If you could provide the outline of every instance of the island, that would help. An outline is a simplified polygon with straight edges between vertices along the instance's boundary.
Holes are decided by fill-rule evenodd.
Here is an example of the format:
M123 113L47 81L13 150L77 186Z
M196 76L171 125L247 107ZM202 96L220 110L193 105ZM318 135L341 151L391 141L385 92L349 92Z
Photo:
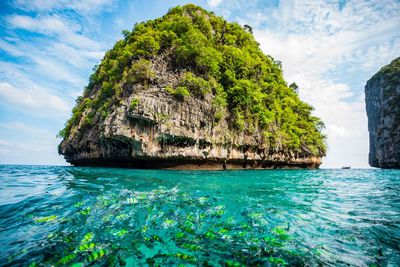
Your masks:
M117 41L114 47L106 53L100 64L95 67L82 96L78 98L71 117L59 134L62 139L58 149L68 162L77 166L104 166L138 168L189 169L296 168L318 168L326 152L326 138L323 133L324 123L312 114L313 107L299 99L297 84L289 84L283 78L281 62L263 53L253 35L251 26L232 23L193 4L171 8L166 15L157 19L135 24L132 31L123 30L123 39Z
M368 117L368 125L370 146L369 155L369 163L372 167L387 168L400 168L400 57L385 66L368 81L365 87L366 110Z

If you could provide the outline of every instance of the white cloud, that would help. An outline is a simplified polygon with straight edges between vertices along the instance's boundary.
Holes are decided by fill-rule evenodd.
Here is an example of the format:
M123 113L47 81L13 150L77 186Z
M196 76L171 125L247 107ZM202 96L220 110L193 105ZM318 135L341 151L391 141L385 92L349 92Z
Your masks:
M15 2L16 6L22 9L27 10L32 10L30 11L36 10L40 11L43 10L47 10L52 9L57 7L61 7L60 2L61 1L47 0L30 0L32 1L26 0L16 0Z
M21 132L30 133L41 134L42 136L45 135L47 136L52 135L49 131L39 128L28 125L24 123L18 122L12 122L10 123L0 123L0 128L4 129L13 130ZM9 146L10 144L11 143L0 139L0 144L2 143L1 141L7 142Z
M221 4L223 0L208 0L208 5L212 7L216 7Z
M7 18L7 20L13 27L27 30L44 34L50 35L55 34L59 35L67 33L68 35L72 31L78 30L76 24L72 24L68 25L60 18L56 16L42 16L34 17L23 15L12 15Z
M73 100L82 90L87 81L91 69L104 55L105 48L111 45L106 34L104 25L97 15L103 12L109 12L114 8L112 0L89 0L85 1L77 0L12 0L11 4L13 8L12 13L6 13L1 18L2 24L6 31L6 35L0 41L0 51L8 56L0 61L0 104L3 111L3 121L14 121L13 123L0 123L0 163L58 164L65 165L65 161L57 153L58 141L55 134L61 129L70 112ZM22 120L28 122L33 117L44 119L39 122L48 128L42 128L15 121Z
M8 142L8 141L0 139L0 146L6 146L11 144Z
M56 138L56 134L46 129L20 122L12 122L10 123L4 123L0 124L0 132L4 139L0 139L0 163L17 164L42 164L65 165L65 161L57 154L57 146L60 141Z
M3 155L3 156L7 155L11 152L10 147L13 145L10 142L2 139L0 139L0 156Z
M29 79L27 77L28 72L20 64L2 61L0 59L0 82L9 80L15 82L13 83L19 86L24 86L31 83Z
M47 51L48 55L54 59L56 58L60 61L67 63L75 68L85 68L87 69L93 67L93 60L100 60L104 55L105 51L91 51L79 49L60 42L57 42L52 45L48 47Z
M81 95L83 85L71 87L71 85L65 86L62 82L58 82L60 77L53 77L56 79L52 80L46 73L55 74L50 71L44 70L38 66L28 66L21 64L12 63L0 61L0 84L5 83L12 85L12 87L29 92L30 88L41 88L48 93L56 95L71 107L75 98L79 95ZM36 116L41 116L45 114L37 109L33 113L31 109L22 108L18 110L29 116L33 115ZM46 105L47 99L42 99L43 105ZM6 104L5 97L3 102L1 100L0 104ZM36 81L42 83L37 85ZM7 113L3 115L10 116ZM40 78L37 77L44 77Z
M52 79L65 81L73 84L77 86L83 85L86 82L83 78L72 72L65 66L58 61L53 60L49 57L46 58L38 56L32 55L31 57L33 61L38 65L36 66L43 70L43 74Z
M52 0L15 0L15 6L20 9L30 11L49 11L57 9L66 9L75 10L76 12L87 13L95 13L100 11L111 6L114 0L84 0L86 1L78 0L56 0L58 1Z
M80 26L73 23L67 22L58 17L54 16L40 17L34 18L27 16L14 15L6 18L13 28L21 28L35 32L39 32L46 35L42 37L36 37L32 40L26 40L18 38L14 38L7 40L0 40L0 49L15 57L21 57L29 60L12 69L14 74L9 75L5 75L6 81L15 76L15 72L23 72L17 76L29 76L30 80L34 80L41 76L46 81L64 81L74 86L73 90L80 89L87 83L87 70L93 67L100 59L104 55L104 51L99 49L102 45L81 34L74 33L75 30L80 30ZM10 72L8 68L4 68L4 72ZM80 69L86 72L78 71Z
M0 39L0 49L15 57L23 57L28 59L31 61L24 64L20 64L17 68L26 75L30 75L35 78L40 75L52 80L55 81L65 81L72 84L77 87L82 88L86 82L87 77L82 77L81 72L76 71L79 69L87 70L93 67L94 63L99 61L104 56L104 51L90 51L76 48L67 44L60 42L49 42L52 44L39 44L44 47L39 50L38 45L30 43L19 39L17 39L12 42L7 42ZM4 68L5 72L11 68ZM14 68L14 72L17 72L16 68ZM15 77L13 74L9 76Z
M64 116L68 113L70 109L69 105L65 102L60 97L50 93L43 89L38 87L24 88L17 88L8 83L4 82L0 82L0 95L3 100L13 105L17 105L22 108L28 109L28 113L32 109L36 111L40 111L49 116Z
M5 51L11 55L16 57L25 56L27 52L28 51L22 51L14 45L10 43L3 40L0 40L0 49L4 51ZM14 39L13 41L15 41Z
M79 25L75 23L71 23L70 21L66 21L60 17L52 15L34 17L22 15L13 15L8 17L7 21L12 27L17 28L24 29L29 31L43 34L56 37L62 41L78 48L92 50L99 50L102 46L100 44L81 34L77 33L80 29L81 30Z
M112 6L113 0L85 0L87 1L75 0L77 1L73 1L69 6L67 1L67 6L71 7L71 8L81 12L84 12L88 13L93 12L98 12Z
M0 147L0 155L8 155L11 151L8 149Z

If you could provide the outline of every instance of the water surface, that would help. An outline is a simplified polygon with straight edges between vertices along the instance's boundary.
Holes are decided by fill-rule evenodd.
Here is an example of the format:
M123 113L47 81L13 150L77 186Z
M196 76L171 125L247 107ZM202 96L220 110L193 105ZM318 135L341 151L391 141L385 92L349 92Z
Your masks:
M225 266L257 265L262 266L295 265L300 266L400 266L400 170L315 170L199 171L168 171L65 167L0 165L0 266L47 266L56 265L79 266L136 266L140 265Z

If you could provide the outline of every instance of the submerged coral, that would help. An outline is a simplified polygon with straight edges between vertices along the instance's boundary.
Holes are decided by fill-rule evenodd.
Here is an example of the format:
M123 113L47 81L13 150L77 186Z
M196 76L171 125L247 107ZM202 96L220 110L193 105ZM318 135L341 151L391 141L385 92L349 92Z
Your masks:
M225 207L220 198L211 196L194 196L175 188L168 190L164 186L148 191L140 191L120 190L108 195L93 196L77 202L74 209L68 217L61 218L51 215L39 220L35 219L35 223L59 223L58 227L46 237L47 246L40 261L35 261L31 265L57 265L84 266L92 264L108 266L141 265L165 266L170 265L232 266L257 265L283 266L289 264L304 264L304 259L310 256L310 251L306 252L298 247L290 235L289 225L275 225L260 211L254 209L241 211L239 216L225 213Z

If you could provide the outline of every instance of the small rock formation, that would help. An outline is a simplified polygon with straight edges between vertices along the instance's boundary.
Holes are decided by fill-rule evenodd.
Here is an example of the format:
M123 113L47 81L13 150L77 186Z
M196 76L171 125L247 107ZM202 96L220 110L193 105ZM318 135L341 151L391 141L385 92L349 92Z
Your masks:
M400 58L397 58L388 65L385 66L368 81L365 87L366 105L368 120L369 138L370 142L369 163L372 167L387 168L400 168Z
M324 135L320 132L323 124L319 119L311 115L312 107L301 101L295 91L289 87L283 79L280 63L263 54L250 31L235 23L229 23L214 14L194 5L172 8L164 17L155 20L137 24L132 32L124 31L124 39L117 42L113 49L107 52L104 58L91 77L82 97L78 98L72 117L59 135L63 138L58 150L70 164L80 166L111 166L141 168L211 169L260 168L318 168L326 150Z

